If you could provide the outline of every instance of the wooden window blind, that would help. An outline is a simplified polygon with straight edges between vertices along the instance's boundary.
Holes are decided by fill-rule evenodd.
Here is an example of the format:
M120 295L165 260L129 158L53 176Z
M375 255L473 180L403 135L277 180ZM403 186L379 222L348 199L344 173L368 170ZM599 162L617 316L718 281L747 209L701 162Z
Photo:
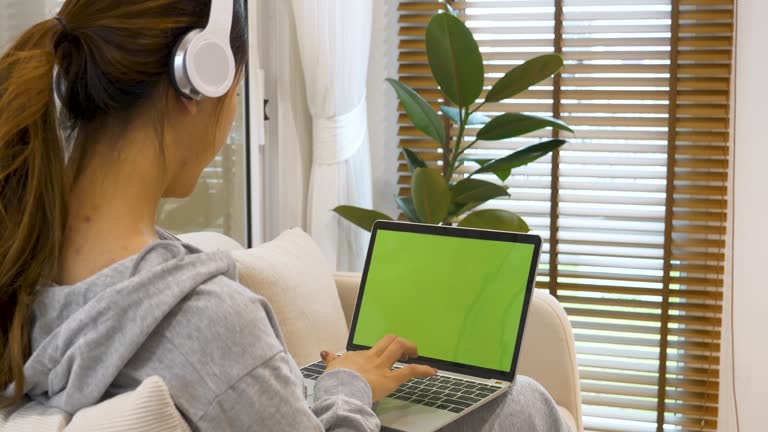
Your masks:
M727 196L730 79L733 30L733 0L468 0L449 2L476 35L486 62L486 90L509 68L542 53L559 52L567 63L561 75L507 102L486 105L482 111L490 116L509 111L554 115L568 122L577 133L560 152L518 170L506 182L512 197L486 205L519 212L546 242L537 286L556 294L571 318L577 343L586 430L600 431L717 430L719 362ZM423 36L428 19L441 7L438 1L399 1L399 74L402 81L418 90L437 109L444 98L429 73ZM441 164L437 146L415 129L400 111L399 144L412 149L432 165ZM551 136L551 131L503 142L480 143L469 152L472 156L489 159ZM411 178L403 160L398 166L400 193L407 194ZM499 181L491 174L485 180Z

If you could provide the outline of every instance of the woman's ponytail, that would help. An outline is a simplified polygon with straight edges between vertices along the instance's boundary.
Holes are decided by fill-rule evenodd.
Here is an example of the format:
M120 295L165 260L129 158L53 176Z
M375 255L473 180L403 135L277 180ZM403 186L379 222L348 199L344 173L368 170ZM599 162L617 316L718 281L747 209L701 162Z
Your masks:
M87 157L89 146L103 130L141 107L158 88L168 82L168 65L174 48L186 33L206 26L212 0L144 0L136 2L121 0L66 0L58 13L59 17L38 24L24 33L0 60L0 408L18 402L24 395L24 365L31 353L32 312L38 288L56 277L66 224L67 200L81 161ZM247 61L247 24L243 1L236 1L230 44L239 70ZM60 125L56 110L54 87L64 114ZM65 150L59 138L61 132L67 143L67 161L65 170ZM4 391L11 385L10 394L3 398Z
M53 42L63 29L57 21L52 19L36 25L23 34L0 59L0 394L11 384L15 385L10 398L0 399L0 407L12 405L22 399L24 392L24 365L30 354L30 340L31 318L38 284L53 277L61 250L66 220L66 194L68 189L65 172L64 151L59 138L53 88L53 77L56 61Z

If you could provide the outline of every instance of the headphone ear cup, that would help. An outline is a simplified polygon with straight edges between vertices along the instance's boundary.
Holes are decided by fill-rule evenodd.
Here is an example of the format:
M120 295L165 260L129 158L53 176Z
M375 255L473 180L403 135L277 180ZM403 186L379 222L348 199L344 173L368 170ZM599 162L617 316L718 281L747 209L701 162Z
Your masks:
M169 79L172 86L176 91L186 97L181 89L177 75L178 73L176 69L176 59L178 55L183 56L183 53L179 54L179 48L183 38L182 37L175 45L172 51L172 54L169 59L168 66L169 74Z
M234 0L211 0L211 12L208 23L205 29L196 29L184 35L178 43L172 54L170 70L171 81L176 89L184 96L194 99L200 99L204 96L214 98L223 96L232 88L236 74L236 66L230 42L230 38Z
M229 91L232 86L235 76L235 63L233 54L228 40L224 43L206 31L194 37L186 53L184 64L187 76L194 90L202 95L213 98L221 97Z
M185 34L176 45L172 53L170 60L169 72L170 80L175 89L184 97L197 100L201 99L203 95L196 89L191 80L187 68L187 61L190 47L195 38L204 31L201 29L196 29Z

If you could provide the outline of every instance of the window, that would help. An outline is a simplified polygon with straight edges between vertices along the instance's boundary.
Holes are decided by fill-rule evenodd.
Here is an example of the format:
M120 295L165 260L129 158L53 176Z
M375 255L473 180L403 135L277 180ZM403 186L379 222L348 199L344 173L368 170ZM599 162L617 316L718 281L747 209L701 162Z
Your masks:
M559 153L517 170L506 182L512 197L488 205L519 212L547 242L537 284L557 296L571 317L577 343L586 430L604 431L717 430L719 361L726 221L733 2L727 0L468 0L450 2L474 32L486 60L486 85L490 85L506 71L525 60L546 52L562 52L566 65L561 75L508 102L486 105L485 114L515 111L558 116L573 126L577 133ZM417 89L438 109L442 96L430 74L423 41L425 24L441 5L436 1L399 1L399 79ZM439 165L438 147L418 132L400 112L399 144L417 151L423 159ZM550 136L548 132L522 139L478 144L472 154L487 160ZM411 180L403 160L398 167L400 192L406 192Z
M248 245L248 225L246 175L247 143L245 84L239 93L239 107L228 142L201 175L197 188L189 198L163 200L158 210L158 224L164 228L177 234L200 231L212 231L222 233L236 240L242 245Z
M248 242L248 226L246 165L247 155L246 100L244 91L240 91L239 110L228 143L201 175L198 186L190 198L183 200L164 200L158 210L158 224L176 234L197 231L213 231L226 234L245 246ZM4 50L19 34L35 23L54 16L63 4L64 0L6 0L0 8L0 50Z

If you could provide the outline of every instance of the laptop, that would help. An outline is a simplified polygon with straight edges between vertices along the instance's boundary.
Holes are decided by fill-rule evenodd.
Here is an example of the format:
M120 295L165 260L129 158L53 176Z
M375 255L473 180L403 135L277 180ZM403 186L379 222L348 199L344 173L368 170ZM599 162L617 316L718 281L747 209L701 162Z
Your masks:
M393 334L416 343L420 357L407 362L428 365L440 371L437 376L425 379L414 379L402 385L392 394L374 405L374 410L385 428L408 432L431 432L443 427L505 393L513 382L541 249L541 238L536 235L399 222L381 221L374 224L346 350L367 350L387 334ZM309 404L313 403L314 383L324 371L324 363L318 362L302 368ZM404 363L395 363L394 368L403 367Z

